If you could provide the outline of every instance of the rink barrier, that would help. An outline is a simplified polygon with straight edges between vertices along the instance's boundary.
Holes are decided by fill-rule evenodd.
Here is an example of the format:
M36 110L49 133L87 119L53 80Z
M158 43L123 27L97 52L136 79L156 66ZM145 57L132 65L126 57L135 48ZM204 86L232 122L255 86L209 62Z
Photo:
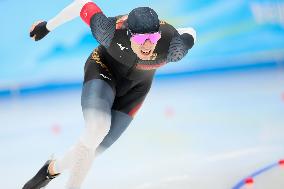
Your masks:
M189 71L174 73L157 73L155 77L156 80L173 79L178 78L195 76L207 74L219 74L228 72L245 71L254 71L271 69L275 69L279 68L279 65L274 62L268 62L266 63L246 65L243 65L231 67L214 68L208 69L197 70ZM80 89L82 86L82 82L84 81L77 81L73 82L65 83L60 82L48 83L40 83L36 85L23 85L13 86L9 88L0 89L0 98L3 97L12 97L31 94L42 93L53 91L67 90L72 89Z
M233 187L231 188L234 189L241 189L241 188L246 186L250 186L254 185L255 181L255 178L260 175L265 173L275 168L280 167L278 166L284 167L284 159L282 159L275 163L273 163L265 167L260 169L246 177L240 181Z

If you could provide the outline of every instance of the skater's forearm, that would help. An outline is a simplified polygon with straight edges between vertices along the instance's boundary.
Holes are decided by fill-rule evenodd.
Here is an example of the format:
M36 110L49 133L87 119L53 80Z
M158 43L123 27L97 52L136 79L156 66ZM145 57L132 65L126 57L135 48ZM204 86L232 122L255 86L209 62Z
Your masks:
M91 2L93 1L89 0L74 0L73 2L66 7L59 13L53 18L49 20L46 27L50 31L54 30L54 29L63 24L80 16L80 12L82 8L86 3Z
M173 37L172 41L171 41L167 57L167 62L175 62L179 61L183 58L185 57L188 52L188 50L192 48L195 42L196 38L196 33L194 29L192 28L180 28L182 29L177 29L178 34L177 32L175 36L176 37Z

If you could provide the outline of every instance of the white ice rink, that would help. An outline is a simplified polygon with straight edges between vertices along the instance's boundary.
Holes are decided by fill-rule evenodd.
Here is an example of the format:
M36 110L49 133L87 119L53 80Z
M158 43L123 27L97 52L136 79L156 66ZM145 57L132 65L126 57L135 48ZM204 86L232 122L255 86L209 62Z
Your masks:
M229 71L220 73L200 74L156 79L150 93L143 106L129 128L111 148L95 160L93 167L82 188L87 189L230 189L240 181L256 171L272 163L284 158L284 69L261 69L256 71ZM0 171L0 189L20 189L27 180L31 178L49 157L54 153L56 157L62 155L77 139L84 126L80 104L80 89L27 95L19 97L0 98L0 146L1 152ZM254 178L255 182L253 189L284 189L284 169L279 166ZM63 189L68 175L64 174L51 182L47 189Z

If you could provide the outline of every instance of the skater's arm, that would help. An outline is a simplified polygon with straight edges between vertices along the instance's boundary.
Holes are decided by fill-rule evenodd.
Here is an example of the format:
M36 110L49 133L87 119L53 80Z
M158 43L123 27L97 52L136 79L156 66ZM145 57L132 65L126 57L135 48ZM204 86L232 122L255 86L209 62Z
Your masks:
M92 0L74 0L73 2L66 7L61 11L54 17L47 22L45 21L38 21L32 25L31 29L30 30L30 37L37 41L41 39L46 36L49 32L53 30L59 26L75 18L80 16L80 12L83 6L87 3L91 1Z
M194 29L192 28L184 28L182 29L178 29L175 35L172 39L170 45L167 58L167 62L176 62L180 60L184 57L185 57L188 52L188 50L192 48L195 42L196 38L196 33Z
M82 8L86 3L91 2L91 0L74 0L73 2L66 7L58 14L53 18L48 21L46 26L49 31L51 31L58 27L59 26L69 21L74 19L75 18L80 16L80 12Z
M107 48L108 48L114 36L116 28L116 19L114 18L108 18L96 4L92 2L87 2L83 7L80 13L80 15L83 21L90 26L93 35L99 43Z

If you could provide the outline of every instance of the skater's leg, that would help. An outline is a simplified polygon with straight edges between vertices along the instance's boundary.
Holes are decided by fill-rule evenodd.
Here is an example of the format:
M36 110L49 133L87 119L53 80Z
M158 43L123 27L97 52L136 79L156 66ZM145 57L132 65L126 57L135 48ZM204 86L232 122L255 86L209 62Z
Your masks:
M128 127L133 119L134 118L125 113L120 111L114 110L112 110L111 121L111 126L109 132L104 139L97 149L96 152L96 156L97 156L102 153L114 143Z
M111 124L111 108L113 101L114 97L114 93L109 85L105 81L97 79L89 81L85 83L83 87L82 98L82 108L86 126L83 133L80 138L77 144L61 159L55 160L55 172L61 172L65 169L70 168L71 170L70 177L67 184L67 188L79 188L85 177L93 161L95 149L96 149L108 132Z
M134 90L129 91L126 95L120 97L116 97L113 104L112 110L112 114L111 127L109 132L97 149L96 152L96 156L102 153L114 143L128 127L141 106L142 106L143 102L144 101L151 86L152 80L151 76L149 79L140 83L136 86Z
M37 173L37 174L24 185L23 189L40 189L45 186L55 177L66 169L71 169L71 174L68 182L67 187L71 189L79 188L89 169L94 158L95 150L109 131L111 123L111 108L113 104L115 93L115 79L98 56L97 48L89 57L85 65L84 83L82 93L82 108L86 126L83 133L80 138L75 144L62 158L51 161L47 161L41 169Z
M116 110L112 110L111 117L111 126L109 131L97 149L96 148L95 155L97 156L101 154L115 142L128 127L133 119L132 117L125 113ZM76 149L79 147L73 146L69 151L65 153L64 157L56 160L56 163L52 163L50 167L50 173L52 174L61 173L65 170L69 168L74 164L74 160L76 156Z
M116 110L112 110L111 119L111 126L109 131L97 149L96 148L95 156L97 156L104 152L107 149L117 140L128 127L133 119L132 117L125 113ZM70 150L65 153L64 157L56 160L56 163L51 163L50 174L62 173L65 170L71 167L74 163L74 157L76 157L76 148L74 145Z

